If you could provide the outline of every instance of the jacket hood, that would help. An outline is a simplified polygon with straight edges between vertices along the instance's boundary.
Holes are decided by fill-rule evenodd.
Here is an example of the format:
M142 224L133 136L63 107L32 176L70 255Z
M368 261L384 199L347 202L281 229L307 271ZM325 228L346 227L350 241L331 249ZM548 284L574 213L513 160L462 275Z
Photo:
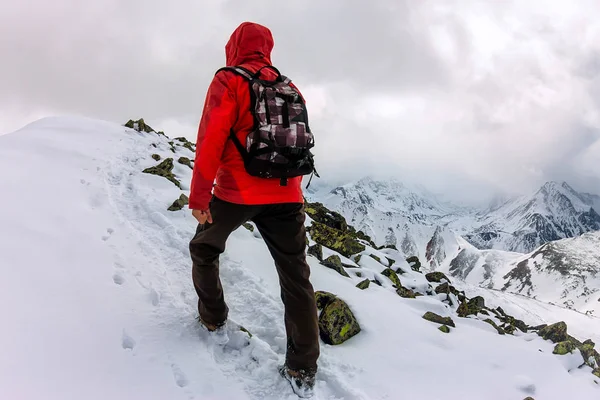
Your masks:
M270 65L271 63L271 54L274 44L273 36L270 30L264 26L250 22L244 22L233 32L225 48L226 56L226 65L231 66L240 65L252 61L261 61Z

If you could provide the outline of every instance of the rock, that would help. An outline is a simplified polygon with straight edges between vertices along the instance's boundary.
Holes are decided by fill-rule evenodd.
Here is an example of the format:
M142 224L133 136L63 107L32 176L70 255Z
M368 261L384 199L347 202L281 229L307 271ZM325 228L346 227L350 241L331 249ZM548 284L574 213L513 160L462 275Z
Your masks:
M175 200L172 205L168 208L168 211L176 211L180 210L184 208L184 206L189 204L189 199L185 194L181 194L179 198L180 199Z
M378 250L387 249L392 249L398 251L396 245L392 244L388 244L378 247Z
M600 368L597 368L593 370L592 373L596 376L600 378Z
M484 298L480 296L475 296L477 297L472 298L469 302L474 304L474 306L480 309L486 308L485 307L485 302Z
M254 228L255 229L253 225L247 222L243 224L243 227L247 229L248 231L253 232L254 232Z
M136 130L136 131L150 133L155 131L150 126L146 124L143 118L138 119L140 120L135 121L133 120L129 120L125 125L125 127Z
M167 158L162 162L155 166L147 168L142 171L145 173L152 174L164 177L173 183L179 188L181 189L181 185L172 172L173 167L174 167L172 158Z
M362 277L363 276L362 273L357 271L356 273L355 271L355 275L358 277Z
M314 203L305 202L305 212L315 221L323 224L331 228L336 229L342 231L346 231L348 227L347 223L344 217L340 214L329 210L323 204L318 202Z
M410 266L413 271L420 272L420 270L422 266L420 261L418 257L416 256L412 256L406 259L407 262Z
M450 332L450 328L446 325L441 325L438 329L444 333L448 333Z
M484 309L482 310L480 310L479 313L484 315L488 316L490 315L488 311Z
M524 399L525 400L535 400L535 399L529 396Z
M155 161L160 161L161 157L160 155L156 154L152 154L151 158L152 157Z
M357 265L360 261L362 257L362 256L363 255L359 254L355 256L354 259L354 260Z
M481 304L484 304L483 299L479 296L478 296L466 302L467 301L462 301L457 310L457 314L461 317L466 317L470 315L475 315L482 310Z
M396 293L400 296L404 298L415 298L419 295L422 295L416 293L412 290L402 286L401 286L397 288Z
M173 140L176 140L184 144L181 145L193 152L195 152L194 144L188 141L187 138L183 137L178 137Z
M360 332L361 328L349 307L345 302L337 298L325 306L319 318L319 325L320 337L325 343L333 345L338 345L346 341Z
M178 160L179 163L187 166L191 169L193 169L193 167L189 158L185 157L180 157Z
M576 345L569 341L563 341L565 342L560 342L556 344L554 350L553 349L553 354L561 355L565 355L570 353L576 349Z
M589 366L594 369L595 368L600 367L600 355L594 348L595 344L592 340L588 339L582 343L579 347L579 349L584 360L584 364Z
M437 323L443 325L447 325L455 328L455 324L453 320L449 317L443 317L439 315L432 312L426 312L422 317L422 318L432 322Z
M357 241L352 235L330 227L318 222L313 222L311 226L308 229L312 239L316 242L335 251L336 251L347 257L361 252L365 250L365 246Z
M505 331L500 327L491 319L488 318L483 321L493 326L497 331L500 335L505 335Z
M402 285L396 273L390 268L387 268L381 272L381 274L389 278L393 285L398 288L402 287Z
M514 326L520 330L521 332L526 333L528 332L528 328L527 324L523 321L518 319L514 319Z
M315 292L315 297L317 305L317 308L320 310L324 309L328 304L337 298L335 295L329 292L322 291L319 291Z
M499 313L503 316L506 316L507 315L504 311L499 305L496 309L498 312Z
M557 323L547 326L539 330L538 335L542 337L546 340L550 340L555 343L563 342L568 340L567 327L566 323L561 321Z
M446 282L444 282L436 287L435 289L435 293L438 294L447 294L451 293L457 296L459 295L459 291L453 286Z
M323 254L322 245L317 243L307 249L307 253L315 257L320 261L323 261Z
M321 264L338 272L339 274L349 278L351 277L348 274L345 270L338 255L334 255L330 256L321 262Z
M370 283L369 279L365 279L356 285L356 287L362 290L367 289L369 287Z
M382 285L383 284L376 279L374 279L370 281L381 287Z
M388 265L390 268L395 264L396 260L394 259L392 259L388 257L386 257L387 261L388 261Z
M450 280L441 272L437 271L435 272L427 273L425 276L428 281L430 282L441 283L444 278L450 284Z
M530 327L529 330L534 331L539 331L544 328L547 327L547 324L541 324L543 325L539 325L534 327Z
M381 260L381 258L376 255L372 254L369 254L369 256L375 260L380 263L382 263Z

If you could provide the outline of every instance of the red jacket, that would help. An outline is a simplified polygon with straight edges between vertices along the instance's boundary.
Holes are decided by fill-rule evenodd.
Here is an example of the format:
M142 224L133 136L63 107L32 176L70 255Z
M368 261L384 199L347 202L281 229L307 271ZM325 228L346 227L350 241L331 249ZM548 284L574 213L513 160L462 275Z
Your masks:
M209 87L198 132L197 147L189 203L189 209L207 210L216 177L215 196L229 202L247 205L303 202L301 185L302 177L290 178L287 186L280 186L280 180L254 177L246 172L241 155L229 137L232 128L241 143L245 143L254 122L250 111L250 97L248 81L230 71L221 71L214 78ZM274 44L272 35L269 29L257 24L244 22L235 30L226 46L226 65L231 66L241 65L254 72L264 65L271 65L270 55ZM270 69L264 69L261 76L266 79L276 79L276 74Z

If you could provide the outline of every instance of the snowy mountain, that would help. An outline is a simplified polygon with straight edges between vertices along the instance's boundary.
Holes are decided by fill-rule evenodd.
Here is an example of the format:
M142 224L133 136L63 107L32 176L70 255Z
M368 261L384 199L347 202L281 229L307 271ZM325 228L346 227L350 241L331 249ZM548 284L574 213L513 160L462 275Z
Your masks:
M597 196L578 193L566 183L548 182L531 196L526 196L509 201L489 213L477 215L477 228L463 236L479 249L496 249L528 253L543 244L555 240L577 236L590 231L600 230L600 216L595 208L597 201Z
M220 268L231 318L253 333L224 347L213 345L196 321L196 299L191 282L188 244L197 225L184 205L193 167L194 145L184 140L171 139L138 122L130 129L117 124L80 118L50 118L33 123L20 131L0 137L0 170L10 173L0 174L0 302L2 309L0 376L0 399L151 399L297 399L276 369L284 360L286 341L277 274L264 242L250 224L231 234ZM321 250L308 257L314 289L332 293L347 304L361 327L357 334L339 346L322 343L315 399L489 399L592 399L600 395L598 360L587 338L599 342L600 320L520 296L451 282L438 274L426 275L412 268L397 249L375 249L349 228L330 232L352 242L360 252L347 257L323 244ZM430 225L430 261L438 262L450 246L446 230ZM443 205L416 201L428 218L444 220ZM308 217L311 245L321 245L317 232L317 222ZM558 321L565 320L571 338L559 323L543 328L534 326ZM457 251L468 244L457 237Z

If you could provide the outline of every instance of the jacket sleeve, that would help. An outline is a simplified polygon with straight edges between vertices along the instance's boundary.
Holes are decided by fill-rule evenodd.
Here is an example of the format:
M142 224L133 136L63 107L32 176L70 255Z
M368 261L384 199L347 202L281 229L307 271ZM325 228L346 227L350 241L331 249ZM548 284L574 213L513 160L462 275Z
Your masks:
M213 185L221 160L223 151L231 130L237 120L237 105L235 93L229 86L229 73L220 71L213 79L208 90L199 127L196 150L196 154L190 191L189 208L194 209L205 210L209 208Z

